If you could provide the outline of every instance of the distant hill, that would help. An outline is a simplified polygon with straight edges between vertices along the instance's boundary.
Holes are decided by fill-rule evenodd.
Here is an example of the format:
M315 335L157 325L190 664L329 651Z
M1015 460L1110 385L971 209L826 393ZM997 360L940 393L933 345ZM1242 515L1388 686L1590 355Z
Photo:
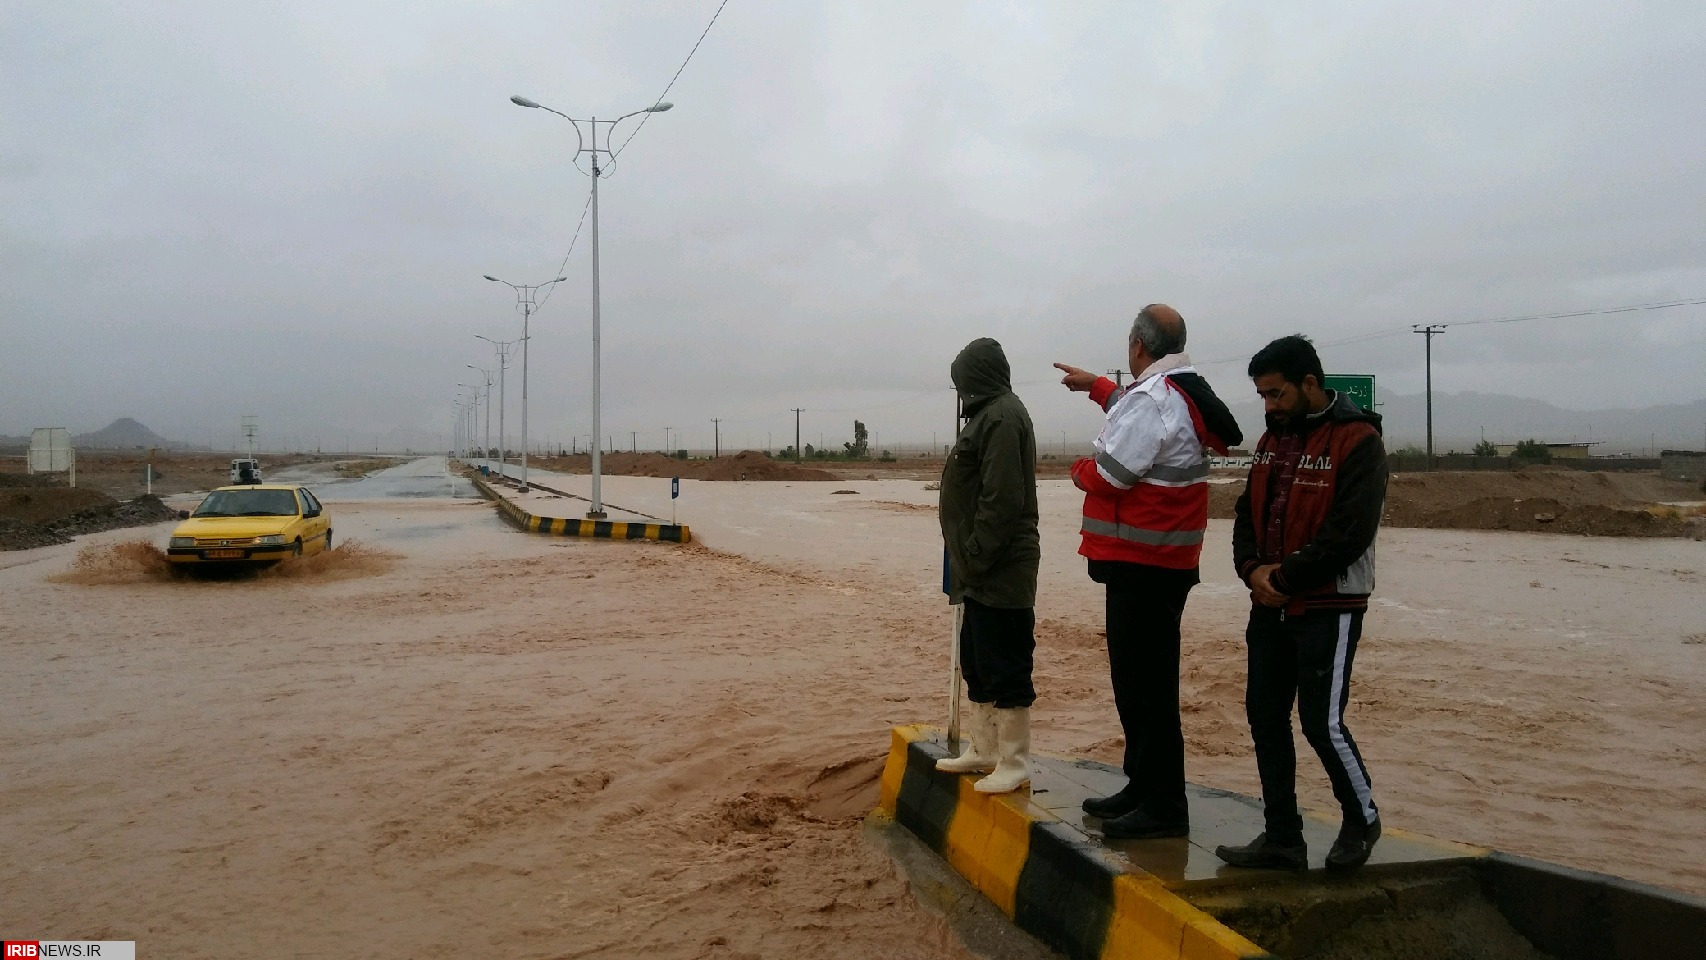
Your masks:
M123 450L156 447L164 449L181 448L186 445L168 441L132 418L120 418L98 431L72 436L73 447L88 449L102 449Z
M1471 392L1444 394L1434 393L1434 431L1436 451L1469 451L1482 436L1496 443L1513 443L1532 438L1544 442L1598 441L1594 454L1625 453L1644 454L1651 448L1701 449L1706 440L1706 400L1629 409L1569 410L1529 398ZM1426 395L1383 394L1379 399L1388 449L1426 444Z

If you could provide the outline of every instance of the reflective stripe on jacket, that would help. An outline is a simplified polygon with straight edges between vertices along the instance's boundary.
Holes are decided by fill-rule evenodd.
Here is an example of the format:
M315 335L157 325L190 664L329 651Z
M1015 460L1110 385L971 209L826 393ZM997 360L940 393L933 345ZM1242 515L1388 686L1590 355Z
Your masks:
M1168 380L1166 374L1190 372L1188 358L1175 354L1153 364L1142 379L1123 390L1106 378L1098 378L1090 397L1107 410L1107 421L1095 444L1096 456L1079 460L1072 469L1073 482L1085 492L1079 553L1089 559L1129 562L1174 569L1197 568L1207 524L1209 466L1204 448L1201 418L1188 396Z

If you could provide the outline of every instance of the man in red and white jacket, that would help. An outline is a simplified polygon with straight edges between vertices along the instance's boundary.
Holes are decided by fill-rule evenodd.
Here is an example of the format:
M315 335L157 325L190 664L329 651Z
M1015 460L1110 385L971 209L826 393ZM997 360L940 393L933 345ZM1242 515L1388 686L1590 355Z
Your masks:
M1138 839L1187 835L1189 831L1179 699L1180 625L1187 594L1198 581L1198 565L1207 524L1209 449L1222 453L1243 439L1235 419L1182 352L1187 337L1183 318L1170 306L1152 303L1138 314L1127 340L1133 383L1126 387L1072 366L1056 363L1069 390L1088 393L1107 414L1092 457L1079 460L1072 469L1073 482L1085 493L1080 554L1087 557L1090 577L1105 586L1107 648L1115 701L1126 743L1123 768L1130 782L1116 794L1084 800L1083 810L1102 819L1106 837Z

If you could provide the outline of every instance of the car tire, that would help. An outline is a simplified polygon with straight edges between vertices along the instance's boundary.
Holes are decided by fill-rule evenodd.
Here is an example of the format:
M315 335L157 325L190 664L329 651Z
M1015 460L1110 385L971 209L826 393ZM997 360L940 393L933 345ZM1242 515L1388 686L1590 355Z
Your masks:
M325 542L324 549L329 552L332 549L333 537L333 532L331 528L328 528L325 534Z
M302 556L303 552L303 542L299 539L293 543L293 556L298 558Z

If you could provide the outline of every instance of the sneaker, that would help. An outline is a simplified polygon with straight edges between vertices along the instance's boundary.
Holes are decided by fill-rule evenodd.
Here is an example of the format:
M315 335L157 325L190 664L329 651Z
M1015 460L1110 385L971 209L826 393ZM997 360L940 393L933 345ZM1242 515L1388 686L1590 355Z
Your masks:
M1217 856L1228 864L1237 867L1256 869L1280 869L1298 871L1307 869L1307 846L1300 837L1295 844L1283 844L1274 841L1264 832L1248 844L1241 846L1220 845L1215 851Z
M1189 832L1189 822L1163 822L1143 811L1135 809L1119 817L1105 820L1102 826L1103 835L1110 839L1151 839L1188 836Z
M1381 823L1377 820L1372 824L1366 826L1348 823L1343 825L1325 860L1326 868L1336 870L1351 869L1362 865L1369 859L1373 847L1381 835Z
M1093 816L1105 819L1118 818L1137 810L1140 804L1136 796L1127 788L1108 796L1086 798L1081 805L1084 812Z

